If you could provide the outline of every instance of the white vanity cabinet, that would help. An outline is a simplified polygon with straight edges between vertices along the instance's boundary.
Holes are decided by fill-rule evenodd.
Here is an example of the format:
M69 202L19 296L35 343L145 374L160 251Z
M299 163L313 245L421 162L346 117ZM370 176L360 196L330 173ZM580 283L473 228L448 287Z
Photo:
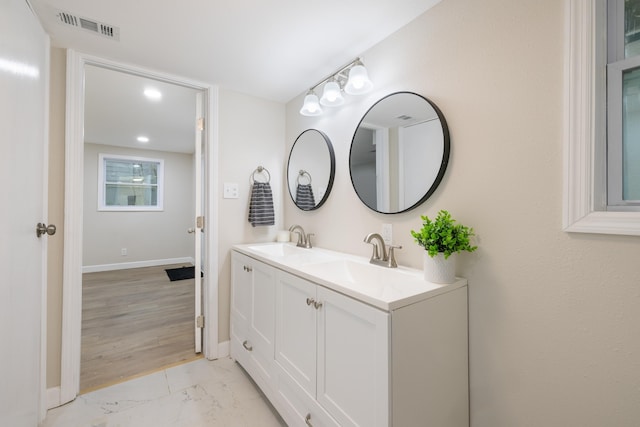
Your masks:
M269 247L258 252L255 245L237 245L232 254L231 320L231 356L246 369L290 427L409 427L422 426L469 427L468 384L468 328L466 280L462 279L451 285L432 284L424 281L420 271L403 268L388 270L351 257L346 264L331 264L351 268L354 276L340 280L323 260L332 253L319 250L315 256L320 260L312 266L310 252L295 252L290 248L277 248L276 255L264 255ZM360 269L372 272L365 281L352 282Z
M232 251L232 278L231 301L231 337L230 350L232 357L239 361L261 386L270 384L274 382L275 368L274 360L275 332L275 297L276 269L266 264L239 253Z
M388 404L389 348L388 338L389 314L382 311L283 271L277 273L276 294L276 350L275 357L279 371L277 388L284 401L291 416L312 425L369 426L389 426Z

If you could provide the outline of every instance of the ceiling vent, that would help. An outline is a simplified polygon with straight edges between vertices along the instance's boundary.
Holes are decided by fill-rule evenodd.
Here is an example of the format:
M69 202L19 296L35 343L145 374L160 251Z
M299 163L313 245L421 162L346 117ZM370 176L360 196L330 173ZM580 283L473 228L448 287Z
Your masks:
M99 22L95 20L77 16L70 13L57 10L56 16L59 23L67 25L93 33L113 40L119 40L119 35L120 31L118 27Z

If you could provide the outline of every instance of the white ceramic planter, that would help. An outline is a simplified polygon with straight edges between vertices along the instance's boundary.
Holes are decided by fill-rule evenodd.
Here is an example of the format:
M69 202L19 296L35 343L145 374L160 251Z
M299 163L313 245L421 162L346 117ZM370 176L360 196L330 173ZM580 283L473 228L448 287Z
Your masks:
M425 250L424 257L424 276L425 280L433 283L448 284L455 282L456 261L457 253L450 255L446 260L443 253L439 253L434 257L430 257L428 253Z

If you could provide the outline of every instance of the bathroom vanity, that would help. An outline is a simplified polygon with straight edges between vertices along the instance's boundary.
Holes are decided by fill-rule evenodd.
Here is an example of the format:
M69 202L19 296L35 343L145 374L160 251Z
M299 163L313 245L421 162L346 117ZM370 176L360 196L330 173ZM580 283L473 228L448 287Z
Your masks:
M287 243L235 245L232 252L231 316L231 355L251 376L290 426L364 426L369 427L468 426L468 329L466 280L460 279L448 286L424 282L422 271L401 267L392 269L369 264L365 258L317 248L306 249Z

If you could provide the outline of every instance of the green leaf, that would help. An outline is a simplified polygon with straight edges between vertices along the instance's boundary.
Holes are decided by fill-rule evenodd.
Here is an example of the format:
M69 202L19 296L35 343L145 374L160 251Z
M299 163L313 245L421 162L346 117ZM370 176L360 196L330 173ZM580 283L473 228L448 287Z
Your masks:
M441 252L447 259L451 254L463 251L474 252L478 246L472 246L470 242L470 238L475 236L473 228L467 227L456 223L447 210L440 210L434 221L425 215L420 217L422 221L422 228L418 231L411 230L411 234L417 244L425 249L432 258Z

